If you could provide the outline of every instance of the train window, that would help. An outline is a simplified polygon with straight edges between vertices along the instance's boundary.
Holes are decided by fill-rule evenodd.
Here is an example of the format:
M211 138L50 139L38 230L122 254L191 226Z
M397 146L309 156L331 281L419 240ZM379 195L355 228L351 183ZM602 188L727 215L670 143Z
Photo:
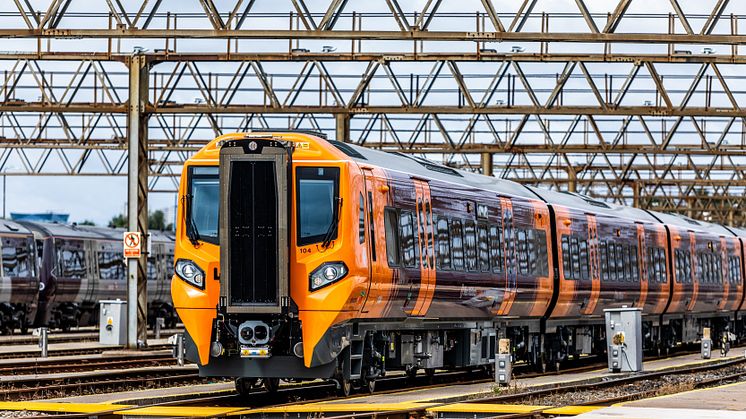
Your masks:
M462 226L462 222L459 220L451 220L451 244L453 264L453 268L460 271L464 270L464 247Z
M624 279L628 282L632 282L632 267L630 261L630 247L627 245L622 245L622 262L624 269Z
M368 202L370 230L370 243L372 260L375 261L377 260L377 256L375 226L375 221L373 203L373 199L372 192L368 191Z
M186 198L186 208L188 221L186 227L190 237L196 237L200 240L218 245L218 228L220 193L219 188L219 166L190 166L188 173L188 188L189 192Z
M388 265L394 267L400 264L399 240L398 215L395 209L391 208L385 208L384 213L384 221L386 244L386 249ZM364 209L364 205L361 205L361 209ZM363 230L364 228L364 222L363 224Z
M606 242L606 268L609 272L609 281L617 281L616 272L616 247L613 242Z
M518 263L519 273L526 275L529 273L528 248L527 243L526 231L518 228L517 233L517 245Z
M490 255L492 267L492 271L495 273L503 272L504 268L503 250L502 229L497 225L490 225L489 229L490 245Z
M440 216L437 220L437 256L436 263L438 269L449 270L451 269L451 252L450 245L451 247L449 231L448 219Z
M675 277L676 275L675 281L678 283L682 283L684 278L683 267L683 252L678 249L674 251L675 265Z
M432 210L431 205L429 201L425 201L425 214L427 229L427 233L430 239L427 241L428 259L429 266L433 268L435 263L434 258L434 252L435 240L433 228Z
M691 284L692 282L692 265L691 254L689 251L685 252L685 266L684 264L685 272L685 280L684 278L685 283Z
M571 258L570 253L570 243L569 236L563 235L561 239L561 243L563 258L563 274L566 279L573 279L571 264L570 259Z
M423 256L420 260L420 266L427 266L427 244L428 240L426 230L424 216L424 211L422 201L418 198L416 205L417 232L417 236L422 239L425 243Z
M536 260L536 266L537 268L534 274L538 276L549 276L549 267L548 265L549 261L548 257L547 238L546 231L538 229L539 230L534 230L535 242L535 248L537 257Z
M589 259L588 244L586 240L579 240L579 252L580 268L581 280L590 280L589 269Z
M631 250L630 255L630 262L632 273L632 279L635 283L640 281L640 269L638 261L638 248L636 244L630 247Z
M723 278L722 259L722 255L719 253L713 255L716 261L716 269L718 281L718 283L723 283Z
M412 216L412 213L408 211L402 211L400 215L400 222L401 252L402 262L405 267L415 267L416 263L416 252L415 233Z
M62 247L59 252L59 259L63 277L80 279L84 277L86 273L85 251L83 249L71 247Z
M617 268L616 275L617 281L622 282L626 281L625 274L624 256L625 250L625 246L621 244L615 244L616 268Z
M535 239L535 229L528 229L526 232L526 238L527 256L529 268L529 272L533 275L537 275L538 273L537 265L538 259L536 244Z
M100 278L103 280L116 280L125 277L126 266L121 252L109 251L100 251L98 254L98 266Z
M581 279L580 266L580 259L579 240L576 236L571 236L570 242L572 269L574 279Z
M742 282L742 280L741 257L737 256L735 257L734 258L734 266L735 280L734 282L738 284Z
M466 264L467 271L477 271L477 256L476 227L474 222L470 220L467 220L464 225L464 248Z
M607 250L607 246L606 242L599 242L599 250L600 272L602 281L608 281L609 279L608 271Z
M490 272L490 259L489 248L488 233L487 226L481 223L478 227L478 250L480 270L483 272Z
M2 252L3 274L4 276L27 277L31 275L31 261L29 245L25 239L4 239L2 245Z
M662 284L667 282L667 270L665 254L664 248L658 247L658 264L660 268L659 270L660 274L659 280Z
M338 215L340 201L339 196L339 168L327 167L297 167L296 171L297 207L297 223L298 245L303 246L323 241L327 239L336 239L337 234L332 223L338 222L339 214ZM329 232L333 234L328 238Z
M364 198L362 192L359 195L359 226L358 224L359 230L359 243L364 243L365 239L365 211Z
M653 282L657 282L657 278L655 277L654 266L654 247L648 247L647 250L646 259L647 268L648 282L652 283Z

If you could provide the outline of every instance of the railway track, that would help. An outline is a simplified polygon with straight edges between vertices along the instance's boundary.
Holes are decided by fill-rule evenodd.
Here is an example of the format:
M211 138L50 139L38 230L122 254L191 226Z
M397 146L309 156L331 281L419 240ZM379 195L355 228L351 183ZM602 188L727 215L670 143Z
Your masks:
M65 356L86 355L96 355L104 352L124 349L124 346L116 346L102 347L99 346L95 347L69 348L50 348L48 351L48 357L52 358ZM25 359L38 357L41 354L39 350L30 351L26 350L24 351L10 352L10 351L0 353L0 360L20 359ZM173 346L166 344L157 344L155 345L151 345L140 351L156 351L160 350L171 349Z
M422 417L426 415L426 410L448 407L458 403L475 404L519 404L560 407L567 406L607 406L617 403L709 387L746 379L746 359L738 358L726 361L699 366L687 366L659 371L638 373L615 378L603 377L582 382L543 386L538 388L523 390L506 390L509 394L469 399L466 403L462 400L446 401L418 409L395 410L372 412L365 412L326 417L326 419L360 419L369 417L397 419L401 418ZM500 415L491 416L502 419L542 418L542 413L538 411L524 413ZM605 391L614 395L603 396ZM706 373L707 377L703 378L699 375Z
M0 364L0 377L36 374L54 374L100 370L141 368L142 367L176 365L176 360L172 355L172 351L149 351L144 353L120 354L109 357L62 359L47 358L43 359L22 359Z
M0 381L0 399L7 401L38 400L77 395L151 388L156 387L209 382L206 378L199 377L196 366L177 367L173 366L143 367L134 369L93 371L73 376L52 374L45 376L32 375L16 379Z
M696 386L705 386L746 376L746 360L738 359L693 367L682 367L660 371L578 382L567 385L548 385L526 389L503 389L499 395L470 399L468 403L477 403L565 405L611 403L645 397L660 392L660 387L649 384L666 376L681 376L733 369L725 373L718 373L698 381ZM25 400L130 390L208 382L207 378L199 377L196 366L177 367L158 365L135 365L135 360L121 360L120 369L102 370L70 376L28 377L10 382L0 382L0 396L5 400ZM310 382L305 384L283 385L275 395L256 388L248 399L235 393L199 396L190 395L173 397L165 401L161 398L158 403L150 403L146 400L134 400L127 403L145 406L216 406L225 407L250 405L254 407L279 406L304 402L320 402L339 399L334 385L326 382ZM393 374L378 380L376 395L395 394L403 391L435 389L451 385L488 383L493 381L485 374L477 374L473 371L453 371L437 374L432 377L420 375L413 380L402 374ZM515 370L517 378L525 378L591 371L604 367L606 363L596 359L584 359L585 364L574 368L542 374L531 371L525 366L518 365ZM143 356L141 361L157 363L165 360L166 353L153 356ZM71 362L67 365L61 364L58 368L72 371L83 366ZM614 388L616 393L608 397L602 397L603 391ZM403 412L378 412L378 416L395 415ZM464 400L451 401L442 399L441 407ZM592 395L591 399L582 400L579 395ZM31 364L18 366L22 368L35 368ZM96 359L91 366L100 365ZM358 414L354 417L369 416L365 414ZM129 366L137 369L122 370ZM49 372L56 373L50 366Z
M746 378L746 360L739 358L704 365L679 367L658 371L630 374L617 377L602 377L565 384L553 384L523 389L507 389L494 396L472 398L467 401L442 399L440 403L428 408L449 406L458 403L522 404L562 406L567 405L603 405L653 396L666 392L675 392L704 387ZM195 367L171 368L158 367L110 374L101 371L99 376L89 377L78 377L66 381L52 378L41 382L34 388L12 387L7 389L0 387L0 393L14 399L48 397L106 391L121 391L123 382L130 389L148 388L161 385L170 385L206 382L204 378L199 377ZM144 407L169 406L213 406L226 407L251 405L255 407L278 406L309 402L320 402L339 399L335 394L335 387L327 383L313 382L307 384L283 386L273 395L260 390L254 390L255 396L249 399L233 394L223 394L174 399L152 403L143 400L127 402ZM403 391L437 389L448 385L492 382L490 378L479 377L472 371L456 371L438 374L433 377L419 376L413 381L402 374L389 376L379 380L376 395L396 394ZM426 415L425 408L421 410L384 411L334 416L326 419L345 419L373 417L405 418ZM606 363L588 361L587 365L552 373L542 374L531 372L520 366L516 369L518 378L527 378L540 375L554 375L595 370ZM497 418L516 418L542 417L540 413L533 412L529 414L501 415ZM44 417L88 417L85 415L53 415L45 414ZM686 386L677 385L677 381L693 381ZM609 392L611 396L603 397L604 392ZM656 381L665 381L657 386Z
M97 328L87 328L72 332L59 332L51 331L48 336L48 343L62 343L98 341L99 336ZM34 336L30 334L16 334L12 335L6 335L0 336L0 345L18 345L37 344L39 340L38 336ZM182 333L184 330L180 328L174 329L162 329L160 333L161 337L164 338L177 333ZM148 331L148 337L154 340L155 336L154 331Z

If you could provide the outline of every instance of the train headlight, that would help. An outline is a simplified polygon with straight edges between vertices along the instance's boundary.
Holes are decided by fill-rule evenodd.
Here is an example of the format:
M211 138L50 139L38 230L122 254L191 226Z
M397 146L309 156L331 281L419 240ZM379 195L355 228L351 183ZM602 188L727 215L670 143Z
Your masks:
M175 265L175 273L183 280L191 285L203 290L205 287L205 275L203 270L191 260L179 259Z
M314 291L331 284L345 277L348 272L346 265L341 262L327 262L315 269L310 275L310 290Z

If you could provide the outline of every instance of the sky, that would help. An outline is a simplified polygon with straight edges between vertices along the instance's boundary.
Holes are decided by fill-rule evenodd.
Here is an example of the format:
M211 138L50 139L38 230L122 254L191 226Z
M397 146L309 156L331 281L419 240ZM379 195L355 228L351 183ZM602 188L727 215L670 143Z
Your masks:
M53 176L6 176L6 214L9 218L11 212L56 212L69 213L71 222L93 221L96 225L106 225L112 217L125 211L127 192L126 177L122 176ZM161 210L166 214L167 222L172 222L175 202L173 193L151 193L148 202L150 211Z

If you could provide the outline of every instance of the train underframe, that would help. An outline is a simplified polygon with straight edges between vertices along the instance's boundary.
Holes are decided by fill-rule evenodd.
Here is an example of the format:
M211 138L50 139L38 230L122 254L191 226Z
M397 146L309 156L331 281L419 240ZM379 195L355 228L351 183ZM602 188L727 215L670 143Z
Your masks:
M0 304L0 334L6 335L13 334L16 329L20 330L22 334L27 333L30 323L30 307L25 304L15 304L4 302Z
M262 386L273 392L281 380L300 381L322 378L335 381L340 392L346 395L353 389L374 390L376 380L392 370L404 371L412 378L420 371L432 376L436 369L476 369L492 372L498 339L509 338L514 362L521 361L534 366L539 371L561 368L562 364L589 355L604 355L606 348L605 326L602 319L531 320L440 322L413 320L386 323L358 322L340 325L330 329L317 347L314 359L324 359L324 351L328 361L307 369L303 363L300 321L283 315L250 320L228 319L223 315L215 326L209 364L199 368L203 376L234 376L239 392L247 394L253 387ZM736 319L722 312L708 316L648 316L643 319L644 348L648 353L666 354L671 349L701 340L703 328L710 327L714 347L726 349L734 341L744 337L743 332L734 334ZM252 344L246 333L240 339L242 328L248 325L255 329L267 326L267 337L260 336L260 344ZM186 349L188 359L197 360L195 345L187 336ZM739 324L746 325L743 318L739 318Z

